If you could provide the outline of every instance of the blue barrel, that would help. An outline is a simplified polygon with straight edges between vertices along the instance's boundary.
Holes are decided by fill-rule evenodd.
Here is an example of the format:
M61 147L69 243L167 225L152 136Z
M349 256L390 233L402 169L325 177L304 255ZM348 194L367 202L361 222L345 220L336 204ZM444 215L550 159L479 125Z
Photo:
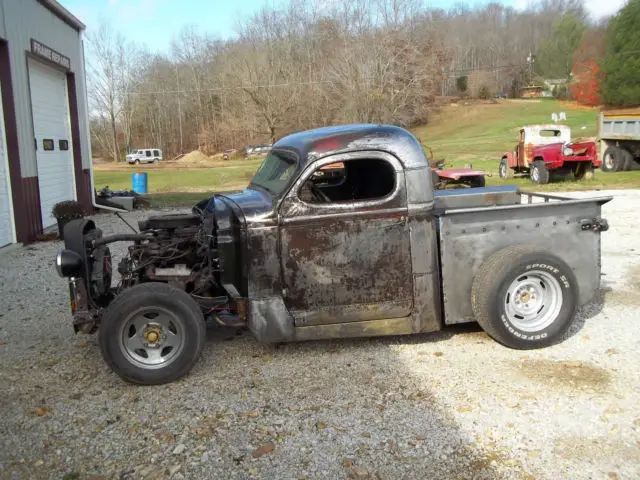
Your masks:
M132 187L133 191L139 194L147 194L147 175L146 171L141 173L132 173Z

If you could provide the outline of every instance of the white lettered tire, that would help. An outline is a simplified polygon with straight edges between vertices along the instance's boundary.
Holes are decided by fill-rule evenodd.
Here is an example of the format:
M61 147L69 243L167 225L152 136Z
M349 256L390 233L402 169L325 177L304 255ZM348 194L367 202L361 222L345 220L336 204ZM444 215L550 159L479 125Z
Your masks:
M532 246L515 245L503 249L490 256L483 264L475 275L472 287L472 306L475 318L486 333L501 344L516 349L532 349L545 347L557 343L565 334L573 321L578 301L578 287L576 277L572 270L565 262L554 255Z

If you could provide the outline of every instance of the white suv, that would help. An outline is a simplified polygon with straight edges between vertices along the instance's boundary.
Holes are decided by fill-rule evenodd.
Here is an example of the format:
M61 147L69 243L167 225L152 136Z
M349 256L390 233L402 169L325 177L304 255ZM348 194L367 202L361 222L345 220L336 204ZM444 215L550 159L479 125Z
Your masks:
M142 149L138 150L135 150L130 153L126 155L126 159L127 163L131 164L150 163L157 163L162 160L162 151L159 149Z

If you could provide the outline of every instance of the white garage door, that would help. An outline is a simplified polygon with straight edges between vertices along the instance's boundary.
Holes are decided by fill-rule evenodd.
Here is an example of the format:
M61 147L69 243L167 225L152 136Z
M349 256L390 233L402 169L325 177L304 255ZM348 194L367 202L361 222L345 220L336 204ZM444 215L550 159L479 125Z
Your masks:
M43 229L53 225L57 222L50 212L54 205L61 201L75 199L75 187L73 165L73 155L71 147L71 132L66 77L64 73L29 59L29 79L36 150L39 189Z
M14 233L14 220L12 210L12 205L10 189L10 182L5 132L3 108L1 98L1 85L0 88L0 247L15 242Z

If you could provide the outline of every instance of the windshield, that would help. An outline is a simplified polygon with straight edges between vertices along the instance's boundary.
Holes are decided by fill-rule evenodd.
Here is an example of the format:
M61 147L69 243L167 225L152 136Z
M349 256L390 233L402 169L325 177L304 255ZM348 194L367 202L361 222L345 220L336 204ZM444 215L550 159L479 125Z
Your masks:
M293 177L296 167L296 161L292 156L286 155L280 152L275 152L271 151L265 158L256 172L250 184L256 185L265 189L277 196L283 192Z

